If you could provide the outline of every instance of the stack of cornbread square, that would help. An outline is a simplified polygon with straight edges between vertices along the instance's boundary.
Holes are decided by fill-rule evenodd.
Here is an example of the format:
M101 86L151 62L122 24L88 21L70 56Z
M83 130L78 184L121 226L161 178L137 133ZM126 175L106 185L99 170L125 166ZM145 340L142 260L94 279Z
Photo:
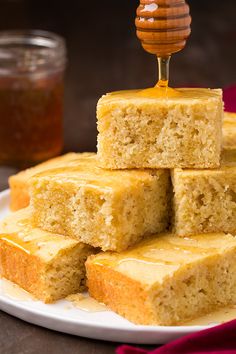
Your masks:
M17 211L3 221L0 230L1 247L0 251L2 275L18 284L44 301L49 302L81 290L84 284L86 259L86 276L90 295L99 301L103 302L119 314L138 324L174 325L236 301L236 241L235 235L236 197L236 169L233 157L229 161L227 144L231 144L225 129L226 148L222 156L222 127L223 107L221 90L199 89L179 89L175 95L166 99L142 95L142 91L125 91L104 95L98 103L97 115L98 121L98 154L69 154L20 173L10 178L12 209L16 210L30 203L28 208ZM17 273L13 269L13 265L17 265Z

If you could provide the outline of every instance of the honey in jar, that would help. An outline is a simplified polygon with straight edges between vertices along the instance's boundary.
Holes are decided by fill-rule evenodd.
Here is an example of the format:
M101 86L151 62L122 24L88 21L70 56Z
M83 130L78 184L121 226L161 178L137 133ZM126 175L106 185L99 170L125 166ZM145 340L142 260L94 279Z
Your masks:
M64 40L59 36L55 34L43 31L8 31L6 32L0 32L0 164L5 165L23 168L37 163L57 155L61 152L63 145L62 119L63 117L63 100L64 72L66 61L66 50Z

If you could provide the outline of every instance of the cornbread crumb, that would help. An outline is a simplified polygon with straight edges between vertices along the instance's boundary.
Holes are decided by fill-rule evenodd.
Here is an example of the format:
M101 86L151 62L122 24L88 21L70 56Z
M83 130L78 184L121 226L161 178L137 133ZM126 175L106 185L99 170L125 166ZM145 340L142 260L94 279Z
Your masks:
M222 92L219 88L214 90L206 89L177 89L178 95L167 99L142 96L142 90L124 91L110 93L102 97L99 101L97 107L98 131L98 158L101 167L114 169L135 168L173 168L177 167L188 168L214 168L220 166L220 155L222 140L221 134L223 113L222 106Z
M85 299L85 296L84 295L80 293L75 293L77 294L71 294L66 297L66 300L73 302L79 302L84 299Z
M17 284L24 289L32 294L37 298L47 303L53 302L70 294L85 290L85 261L88 256L95 252L94 248L64 236L43 231L35 228L31 225L30 218L30 212L28 208L11 214L2 221L0 227L0 270L1 276Z
M189 320L203 315L230 304L235 304L236 298L236 238L230 235L222 234L214 234L198 235L191 238L183 238L167 234L144 241L125 252L119 254L108 252L89 257L86 263L88 286L90 295L100 302L104 303L110 308L122 316L137 324L148 325L177 325Z

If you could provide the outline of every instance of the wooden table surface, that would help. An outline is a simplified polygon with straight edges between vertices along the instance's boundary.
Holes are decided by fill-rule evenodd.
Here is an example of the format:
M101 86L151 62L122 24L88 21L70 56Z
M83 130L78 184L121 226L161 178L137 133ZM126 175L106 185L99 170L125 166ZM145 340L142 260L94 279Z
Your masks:
M0 23L0 29L33 28L45 29L57 32L63 35L67 41L69 59L66 80L65 109L65 151L73 150L80 151L96 151L96 116L95 112L97 99L105 92L116 90L151 86L156 80L156 65L155 58L145 53L141 48L135 36L133 21L138 1L132 0L110 1L106 0L94 1L36 0L1 0ZM235 0L220 1L202 0L189 0L193 19L192 34L184 51L174 56L171 61L171 85L176 86L192 85L207 87L225 87L236 83L236 28L235 24L236 4ZM31 354L42 353L46 354L79 353L100 354L113 353L118 344L80 338L55 332L28 324L0 311L0 354ZM15 172L14 168L2 166L0 170L0 190L7 187L7 176Z

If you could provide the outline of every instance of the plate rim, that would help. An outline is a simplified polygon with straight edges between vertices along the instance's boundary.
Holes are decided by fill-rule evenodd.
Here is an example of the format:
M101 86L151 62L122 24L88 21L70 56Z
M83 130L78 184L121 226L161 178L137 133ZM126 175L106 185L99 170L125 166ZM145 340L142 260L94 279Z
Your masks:
M102 324L99 328L105 329L116 329L121 331L125 331L129 330L134 332L145 331L149 332L150 330L154 331L157 330L161 332L166 332L166 330L176 332L183 332L183 330L186 332L191 333L195 330L201 330L209 328L215 325L209 325L203 326L205 325L181 326L164 326L142 325L136 325L130 322L135 327L120 327L120 325L106 325ZM0 295L0 301L10 306L18 308L22 310L52 319L55 319L64 322L64 321L82 325L85 324L92 327L97 327L97 324L92 324L89 320L83 319L83 320L72 318L71 319L63 318L56 314L48 312L46 316L46 311L38 310L40 309L27 308L27 305L23 306L26 302L27 304L27 300L21 301L15 301L12 299L5 298L4 295ZM100 312L111 312L117 314L110 310L106 311L97 311ZM46 304L44 305L50 306L50 304ZM35 302L41 302L40 300Z

